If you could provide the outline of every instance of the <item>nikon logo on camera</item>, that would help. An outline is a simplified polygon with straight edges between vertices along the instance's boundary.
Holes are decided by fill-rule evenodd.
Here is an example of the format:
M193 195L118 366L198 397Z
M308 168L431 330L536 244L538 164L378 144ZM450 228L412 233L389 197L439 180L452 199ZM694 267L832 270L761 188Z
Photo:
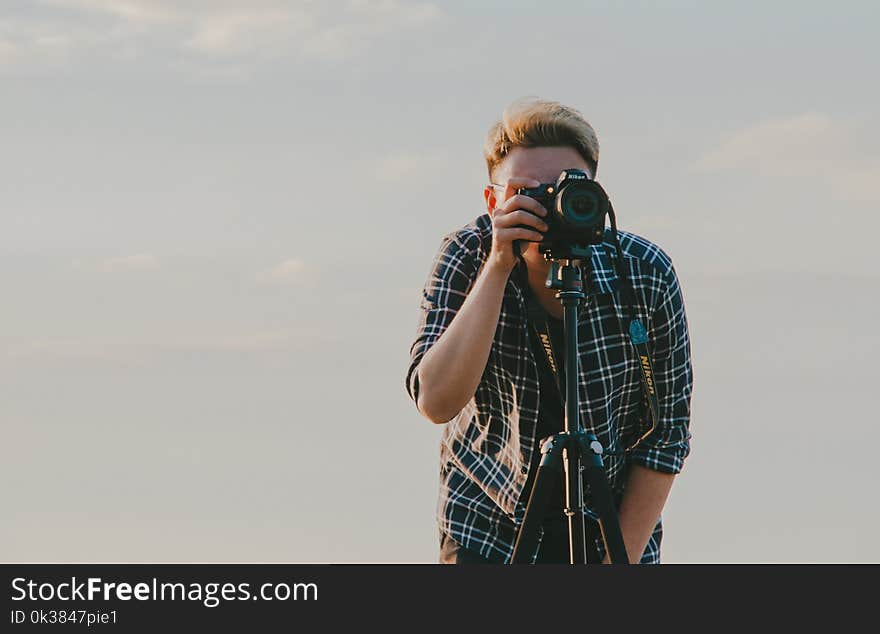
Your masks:
M640 357L646 380L649 391L652 396L655 393L649 357L645 355L640 355Z
M550 340L548 335L540 332L540 337L542 345L545 349L551 368L554 373L557 373L557 370Z

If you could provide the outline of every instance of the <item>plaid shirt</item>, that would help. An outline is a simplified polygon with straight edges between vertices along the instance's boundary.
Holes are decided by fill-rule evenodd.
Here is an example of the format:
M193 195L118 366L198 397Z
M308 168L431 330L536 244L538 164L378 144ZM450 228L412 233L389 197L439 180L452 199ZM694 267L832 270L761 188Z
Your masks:
M619 505L630 463L663 472L678 474L690 449L689 427L692 374L688 328L680 286L669 255L648 240L628 232L617 231L626 267L638 304L635 310L647 328L660 409L656 430L627 455L622 451L647 428L647 410L641 387L639 362L622 325L628 323L611 257L616 254L608 233L604 244L592 248L591 264L582 268L586 298L578 310L580 419L583 428L596 434L606 451L603 457L608 479ZM495 561L506 563L511 559L518 526L522 522L535 463L540 457L540 438L536 438L540 399L538 367L530 346L524 284L524 264L521 260L506 283L497 329L486 366L473 397L453 419L445 423L440 448L440 489L436 512L439 529L470 550ZM462 228L443 237L421 296L421 315L405 381L408 394L416 403L419 387L417 368L422 358L450 324L463 303L491 249L492 231L490 215L484 214ZM659 563L662 522L658 521L640 563ZM594 518L589 491L585 491L585 514ZM604 545L599 538L596 545L604 556Z

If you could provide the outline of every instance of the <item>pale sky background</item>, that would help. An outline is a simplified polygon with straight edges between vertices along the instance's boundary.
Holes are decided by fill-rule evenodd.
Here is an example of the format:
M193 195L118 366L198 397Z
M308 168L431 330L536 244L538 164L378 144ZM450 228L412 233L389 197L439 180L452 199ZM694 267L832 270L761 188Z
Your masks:
M421 288L442 235L482 214L483 136L508 102L526 94L556 99L579 108L596 128L602 146L598 178L615 201L620 227L651 238L671 254L681 279L691 330L694 370L692 450L665 509L665 562L749 562L880 561L876 391L880 282L876 244L880 230L879 4L872 2L334 2L132 0L4 0L0 6L0 287L4 296L0 316L0 561L434 562L437 552L435 509L440 428L420 417L403 389Z

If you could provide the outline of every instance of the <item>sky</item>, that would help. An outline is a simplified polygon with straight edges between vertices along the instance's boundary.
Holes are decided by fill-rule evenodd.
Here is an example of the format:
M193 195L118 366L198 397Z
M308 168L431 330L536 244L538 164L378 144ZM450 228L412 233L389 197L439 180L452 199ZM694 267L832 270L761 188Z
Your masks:
M433 562L437 555L436 506L440 428L420 416L403 388L422 287L441 237L483 214L484 137L507 103L531 94L578 107L597 131L601 148L597 178L612 197L620 228L645 236L671 255L682 285L691 333L694 371L692 451L664 509L664 562L879 562L875 453L880 433L873 395L880 298L876 237L880 231L880 99L876 2L476 2L208 0L5 0L0 7L0 429L1 561Z

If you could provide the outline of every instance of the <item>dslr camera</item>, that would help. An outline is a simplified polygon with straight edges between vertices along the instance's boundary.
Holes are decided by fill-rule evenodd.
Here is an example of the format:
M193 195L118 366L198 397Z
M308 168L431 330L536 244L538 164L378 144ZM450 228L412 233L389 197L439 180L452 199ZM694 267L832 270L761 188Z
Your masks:
M544 220L548 226L542 242L538 243L540 252L550 259L576 259L590 256L588 246L603 243L605 220L610 208L610 201L604 189L583 170L575 169L563 170L555 183L542 184L532 188L518 188L515 193L532 197L542 204L548 212Z

